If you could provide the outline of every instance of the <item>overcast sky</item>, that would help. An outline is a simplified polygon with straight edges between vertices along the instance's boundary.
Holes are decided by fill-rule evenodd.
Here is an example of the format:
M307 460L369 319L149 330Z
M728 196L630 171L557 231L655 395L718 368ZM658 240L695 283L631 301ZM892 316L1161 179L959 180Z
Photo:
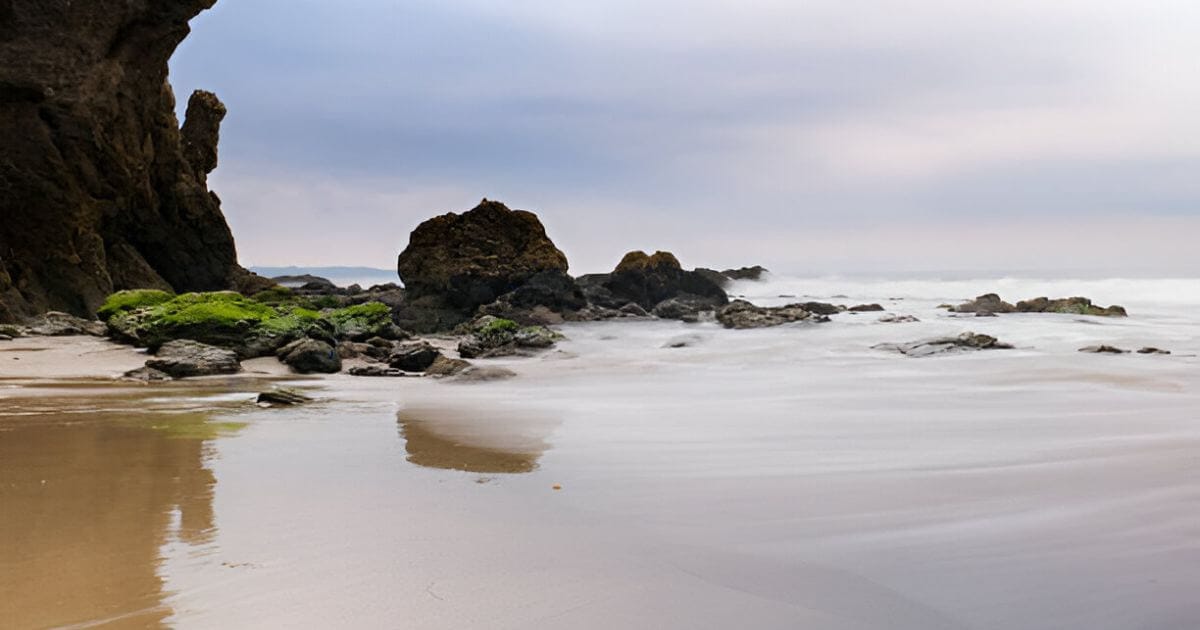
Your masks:
M827 0L393 1L223 0L199 18L171 64L181 110L193 88L215 90L231 110L222 128L220 167L209 182L221 198L245 264L360 265L391 268L411 229L430 215L471 209L483 196L536 212L577 273L610 269L628 249L669 249L688 266L766 265L777 270L814 273L930 270L1200 272L1200 2L1141 0Z

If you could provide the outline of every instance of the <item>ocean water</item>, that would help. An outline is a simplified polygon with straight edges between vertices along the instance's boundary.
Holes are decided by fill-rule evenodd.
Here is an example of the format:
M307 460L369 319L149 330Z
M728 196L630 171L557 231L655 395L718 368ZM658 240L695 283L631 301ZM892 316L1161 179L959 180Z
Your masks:
M917 316L917 323L880 323L882 313L838 314L829 322L733 332L712 322L614 321L563 325L566 341L537 358L482 360L517 372L513 380L478 384L340 376L305 383L322 401L296 410L237 408L236 396L224 396L210 423L229 427L187 447L125 427L102 433L105 443L131 439L131 452L158 452L156 462L95 457L100 422L78 423L78 414L5 427L1 465L6 479L44 479L64 497L95 496L97 503L48 511L78 522L146 522L139 510L158 514L138 550L135 588L90 619L154 617L173 627L608 628L1104 629L1200 627L1200 367L1200 279L1077 280L886 280L774 277L761 283L737 282L730 291L763 304L814 299L845 304L880 303L890 313ZM996 291L1007 300L1082 295L1128 308L1128 319L1020 313L992 318L954 317L937 306ZM993 334L1016 349L914 359L871 347L966 331ZM186 486L165 485L157 501L102 501L178 454ZM39 559L34 523L10 515L38 513L38 493L9 496L8 539L30 540ZM90 538L87 565L103 572L107 535L130 549L129 533L110 526ZM1100 343L1129 348L1158 346L1172 355L1094 355L1076 349ZM57 475L53 461L70 461L71 447L89 455L89 475ZM28 581L53 596L53 579ZM46 438L18 442L25 429Z

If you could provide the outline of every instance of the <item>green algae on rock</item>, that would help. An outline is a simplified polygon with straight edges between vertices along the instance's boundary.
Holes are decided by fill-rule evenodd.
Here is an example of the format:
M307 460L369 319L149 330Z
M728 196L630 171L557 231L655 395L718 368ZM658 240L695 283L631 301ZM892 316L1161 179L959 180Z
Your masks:
M310 338L333 344L340 338L398 337L404 334L392 324L390 307L380 303L368 303L322 313L302 306L287 304L270 305L232 292L185 293L154 304L161 296L151 296L149 304L138 307L129 306L137 303L132 296L117 294L110 298L112 314L107 317L108 332L117 340L153 350L172 340L187 339L236 351L241 358L264 356L297 339Z
M166 291L154 289L137 289L120 291L109 296L98 310L96 314L99 320L106 322L118 314L156 305L169 301L175 297L172 293Z

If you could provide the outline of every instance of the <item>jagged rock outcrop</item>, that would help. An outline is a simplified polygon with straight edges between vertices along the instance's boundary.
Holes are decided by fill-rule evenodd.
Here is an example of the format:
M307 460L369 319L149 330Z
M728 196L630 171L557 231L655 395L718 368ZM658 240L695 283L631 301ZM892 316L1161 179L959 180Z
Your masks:
M1123 307L1116 305L1105 307L1094 305L1090 299L1083 297L1076 297L1053 299L1041 297L1016 303L1016 311L1021 312L1054 313L1086 315L1109 317L1127 317L1127 312Z
M982 295L971 301L952 307L953 312L981 315L1004 313L1052 313L1086 315L1112 317L1124 317L1128 314L1123 307L1115 305L1107 307L1095 306L1090 299L1083 297L1076 297L1053 299L1042 297L1021 301L1014 305L1004 301L995 293Z
M218 198L207 190L206 176L216 165L217 128L225 109L212 93L197 92L188 104L189 119L181 130L175 115L175 98L167 81L168 59L189 31L188 22L216 0L90 0L86 2L46 2L42 0L1 0L0 5L0 247L0 322L26 318L52 309L89 317L115 289L158 288L180 291L231 289L239 275L233 238L221 212Z
M769 274L770 271L760 265L756 265L751 267L744 267L736 269L728 269L721 271L708 268L696 268L694 271L712 281L719 286L725 288L734 281L739 280L744 280L761 281L765 275Z
M590 303L605 308L618 309L632 302L649 312L662 302L674 298L686 298L693 303L706 302L711 309L728 304L727 294L716 282L699 272L684 270L675 256L668 252L659 251L652 255L639 251L634 251L625 255L611 274L591 274L580 277L578 281Z
M1016 307L1002 300L997 294L990 293L979 296L973 300L959 305L952 308L953 311L959 313L1011 313L1016 312Z
M829 321L828 317L817 315L807 310L801 304L795 304L778 307L761 307L741 299L733 301L716 312L716 320L726 328L737 329L746 329L772 327L795 322L808 321L819 323Z
M536 275L546 272L557 272L565 276L568 266L567 257L552 243L535 213L519 210L511 210L502 203L484 199L477 207L462 214L448 213L423 222L411 234L408 245L398 258L397 268L406 290L406 304L399 314L402 325L420 332L450 328L471 318L479 307L518 289Z

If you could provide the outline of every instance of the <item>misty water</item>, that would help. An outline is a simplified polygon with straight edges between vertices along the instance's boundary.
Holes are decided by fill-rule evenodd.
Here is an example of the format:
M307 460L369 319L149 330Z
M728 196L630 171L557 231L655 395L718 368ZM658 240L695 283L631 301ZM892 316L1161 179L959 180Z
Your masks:
M155 389L60 382L35 395L14 385L0 390L0 617L19 627L104 627L719 628L1194 628L1200 625L1200 359L1200 279L890 281L774 278L766 283L738 283L729 291L765 305L813 299L845 304L880 303L890 313L916 316L917 323L880 323L881 313L837 314L831 322L746 331L658 320L566 324L558 348L536 358L483 361L517 371L511 381L476 384L340 376L302 383L323 400L307 408L257 410L251 388L217 381ZM937 306L994 290L1008 300L1079 295L1127 307L1129 319L1022 313L992 318L954 317ZM913 359L870 347L970 330L1016 345L1011 349ZM1156 345L1172 355L1086 355L1077 348L1101 343L1132 349Z

